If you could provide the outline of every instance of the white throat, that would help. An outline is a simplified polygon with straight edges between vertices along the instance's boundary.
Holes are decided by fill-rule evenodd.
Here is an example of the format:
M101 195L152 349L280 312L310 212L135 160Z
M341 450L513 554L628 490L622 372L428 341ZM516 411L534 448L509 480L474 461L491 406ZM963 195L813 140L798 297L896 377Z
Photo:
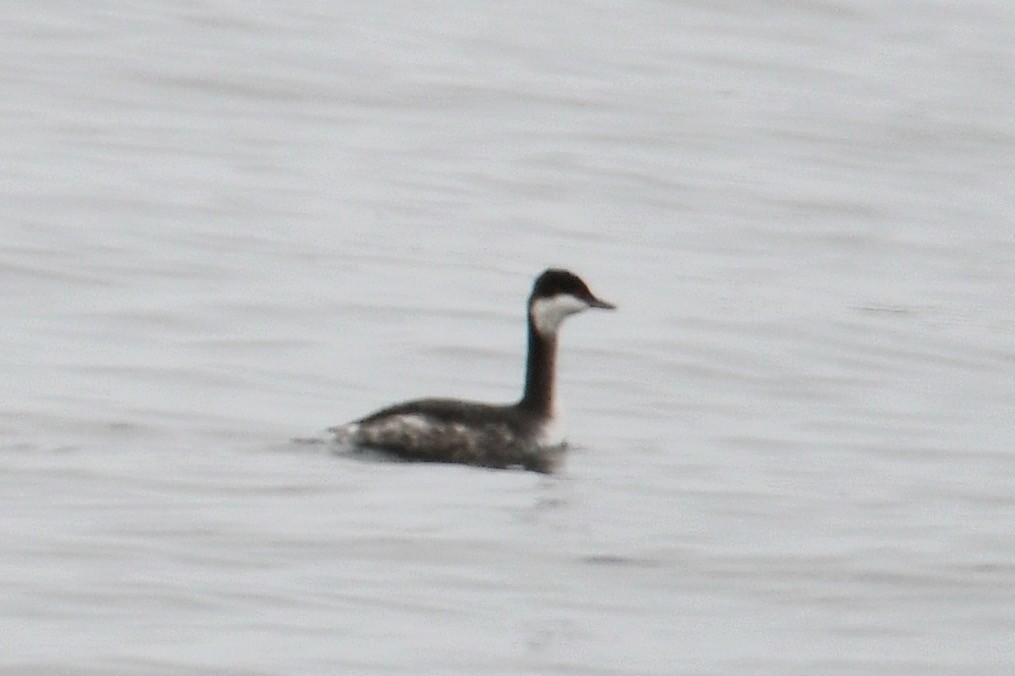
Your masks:
M569 294L558 294L551 297L538 299L532 302L531 309L532 318L536 329L542 335L551 335L555 334L566 317L583 311L591 307L584 301Z

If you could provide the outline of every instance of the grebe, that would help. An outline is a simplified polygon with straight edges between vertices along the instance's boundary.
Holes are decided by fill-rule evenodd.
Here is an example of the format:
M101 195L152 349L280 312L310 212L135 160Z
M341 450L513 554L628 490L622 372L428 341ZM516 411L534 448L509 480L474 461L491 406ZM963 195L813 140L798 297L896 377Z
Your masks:
M615 309L614 305L594 296L584 281L569 271L549 268L537 277L528 300L528 353L523 397L515 404L499 405L448 399L423 399L396 404L342 426L330 428L340 443L388 452L409 460L460 463L497 468L520 466L526 469L546 473L555 469L564 448L559 410L555 396L555 366L558 330L566 317L591 308Z

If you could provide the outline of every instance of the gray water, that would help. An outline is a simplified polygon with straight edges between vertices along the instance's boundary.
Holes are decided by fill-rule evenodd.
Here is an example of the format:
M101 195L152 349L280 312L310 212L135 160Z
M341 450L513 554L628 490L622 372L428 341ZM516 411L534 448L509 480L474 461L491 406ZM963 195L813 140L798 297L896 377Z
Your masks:
M8 2L0 11L0 522L0 672L14 674L1011 674L1015 665L1015 18L1009 1L538 2L148 2ZM521 388L525 299L533 276L548 265L572 267L620 311L579 316L565 326L560 377L573 449L560 475L359 460L328 447L323 430L399 399L438 394L507 402Z

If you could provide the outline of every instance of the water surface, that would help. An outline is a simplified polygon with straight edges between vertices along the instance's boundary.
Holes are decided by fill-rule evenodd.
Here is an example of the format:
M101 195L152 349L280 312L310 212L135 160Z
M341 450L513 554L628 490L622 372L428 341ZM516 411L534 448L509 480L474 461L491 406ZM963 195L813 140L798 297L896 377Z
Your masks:
M255 9L244 3L15 3L0 10L0 181L0 379L1 671L6 673L171 674L1010 674L1015 658L1015 459L1010 419L1015 408L1015 224L1011 186L1015 177L1015 22L1007 2L653 2L463 3L281 3ZM315 442L326 428L400 399L434 394L507 402L521 389L525 300L533 275L548 265L571 267L621 310L571 319L563 332L561 382L573 449L559 476L358 460Z

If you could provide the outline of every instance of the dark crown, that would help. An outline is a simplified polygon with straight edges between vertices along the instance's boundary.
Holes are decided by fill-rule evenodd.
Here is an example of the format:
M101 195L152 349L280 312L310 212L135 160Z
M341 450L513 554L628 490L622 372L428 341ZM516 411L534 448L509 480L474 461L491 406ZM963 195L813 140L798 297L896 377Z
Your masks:
M546 269L535 281L530 299L547 298L563 294L571 295L584 300L590 300L594 297L585 282L576 275L567 270L559 269Z

